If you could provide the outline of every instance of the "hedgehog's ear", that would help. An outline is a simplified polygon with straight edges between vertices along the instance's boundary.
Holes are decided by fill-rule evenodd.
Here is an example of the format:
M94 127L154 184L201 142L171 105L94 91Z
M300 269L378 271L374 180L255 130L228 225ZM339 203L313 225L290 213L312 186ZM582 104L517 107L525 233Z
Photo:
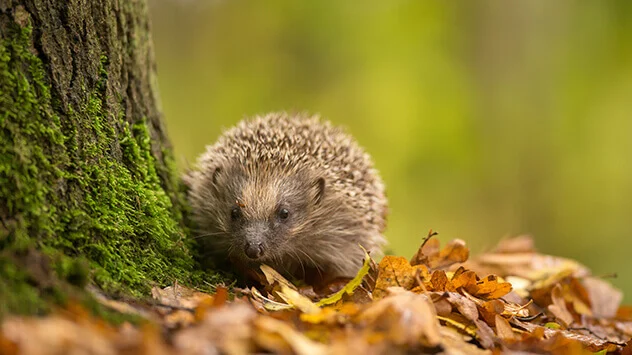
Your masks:
M324 198L325 196L325 179L321 177L314 182L315 196L315 204L320 204Z
M216 168L215 168L212 174L212 176L211 180L214 185L217 185L218 176L221 171L221 169L222 168L218 167Z
M220 167L215 167L217 168L214 168L211 174L211 180L210 187L216 196L220 193L219 182L218 184L219 176L222 170Z

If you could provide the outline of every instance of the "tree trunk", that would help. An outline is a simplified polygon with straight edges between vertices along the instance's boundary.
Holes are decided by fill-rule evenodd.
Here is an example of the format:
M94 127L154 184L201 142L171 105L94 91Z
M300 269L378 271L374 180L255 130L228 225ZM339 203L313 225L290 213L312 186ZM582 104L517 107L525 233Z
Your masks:
M183 219L186 209L180 181L176 175L168 140L163 127L156 85L155 63L149 27L146 2L142 0L0 0L0 312L38 312L46 309L49 299L63 299L67 290L91 281L107 291L142 295L152 285L191 280L194 264Z

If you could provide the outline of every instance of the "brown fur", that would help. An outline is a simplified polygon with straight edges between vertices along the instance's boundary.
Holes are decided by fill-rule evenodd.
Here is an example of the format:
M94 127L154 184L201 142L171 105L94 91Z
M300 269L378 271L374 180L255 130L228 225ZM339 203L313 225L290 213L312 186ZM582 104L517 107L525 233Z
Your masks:
M194 220L202 231L200 236L216 258L228 259L240 269L248 269L264 263L297 278L305 278L310 270L315 270L329 278L354 276L361 265L363 253L359 244L374 254L380 253L385 240L382 235L387 207L383 184L373 166L370 158L349 135L325 122L320 122L318 117L293 116L283 113L274 113L244 121L223 134L198 160L198 169L190 172L187 179ZM252 260L244 251L253 245L260 245L261 257ZM283 219L283 208L289 212L289 217Z

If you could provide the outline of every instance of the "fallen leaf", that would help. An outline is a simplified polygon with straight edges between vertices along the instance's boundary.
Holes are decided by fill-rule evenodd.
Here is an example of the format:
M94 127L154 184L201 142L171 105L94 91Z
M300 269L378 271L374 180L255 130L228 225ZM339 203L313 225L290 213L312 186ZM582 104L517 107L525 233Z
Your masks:
M466 246L465 242L459 239L455 239L450 242L437 254L429 256L429 262L428 267L431 269L443 269L457 263L463 263L468 259L469 255L469 250Z
M577 341L581 347L572 349L579 349L579 353L586 353L585 347L594 352L603 350L614 351L617 349L617 345L608 341L595 336L591 334L584 334L568 330L558 329L549 329L539 325L520 321L514 318L510 319L511 324L519 328L527 331L527 338L531 335L536 335L538 344L545 346L547 350L552 350L557 347L561 347ZM537 334L543 334L540 336Z
M202 302L206 300L212 301L213 297L205 293L192 289L184 287L176 283L175 285L162 288L154 287L151 291L153 298L158 301L161 305L176 308L184 308L192 310Z
M440 329L442 341L442 345L444 349L444 354L465 354L474 355L493 354L490 350L481 349L469 341L469 337L464 336L451 328L447 327L441 327Z
M551 311L559 321L561 321L564 326L567 327L573 322L573 318L572 314L568 311L567 307L562 295L562 288L560 285L556 285L553 289L551 294L552 304L548 306L549 311Z
M479 319L474 321L477 328L477 338L483 347L489 349L494 347L494 339L495 335L492 328L488 324L483 321Z
M94 324L84 322L80 323L61 317L53 316L39 320L35 318L26 319L22 318L9 318L4 321L1 329L4 339L14 344L21 354L60 354L65 353L67 349L83 349L84 352L98 355L115 354L115 345L108 340L108 332L99 331Z
M321 306L331 304L336 302L342 299L343 295L346 294L352 295L357 287L361 284L364 278L369 272L371 259L367 251L363 249L365 254L364 259L363 265L354 278L346 284L344 288L332 295L317 302L317 306Z
M437 319L456 329L467 334L473 338L477 337L477 329L475 325L471 322L465 318L457 314L452 314L445 316L437 316Z
M154 302L110 300L97 290L94 297L110 308L147 318L147 322L141 325L124 324L113 326L95 318L76 302L71 302L63 309L43 317L7 317L0 324L0 353L12 355L16 353L173 354L177 353L198 354L293 353L303 354L390 353L444 353L453 354L506 353L603 354L629 351L629 340L632 336L632 307L620 306L622 294L603 280L588 276L586 269L560 258L539 254L534 250L532 240L525 237L502 242L495 251L461 264L446 265L463 258L462 242L453 242L441 250L438 241L429 239L418 251L412 265L404 257L386 256L378 266L367 256L361 270L352 280L330 282L322 288L297 288L273 269L263 267L258 279L264 284L263 290L233 289L231 300L227 288L218 286L213 296L176 284L170 287L153 289ZM437 266L431 273L426 265Z
M304 313L311 314L319 313L321 310L318 305L314 303L306 297L300 294L299 292L284 285L281 285L281 290L277 292L277 295L283 299L288 304L299 310Z
M497 277L494 275L489 275L476 283L476 292L473 293L475 296L488 299L496 299L504 296L509 293L512 289L511 284L506 282L499 282Z
M451 279L450 282L453 288L457 290L463 288L468 292L475 292L477 287L476 285L477 281L477 276L475 272L470 270L467 270L461 266L454 274Z
M623 298L623 293L604 280L593 277L586 277L581 280L588 294L588 298L590 299L592 314L594 317L603 318L613 318L617 315L617 311Z
M465 296L455 292L448 292L446 298L459 312L462 315L471 321L475 321L479 319L479 314L478 309L476 303L471 300Z
M393 287L389 289L391 295L376 302L358 315L358 320L370 327L386 330L388 339L397 345L411 345L419 342L424 346L435 347L442 343L436 314L431 300L424 294L416 294L401 288Z
M500 242L498 247L494 251L482 254L473 259L466 262L463 266L480 274L494 274L503 277L511 276L518 277L532 281L541 280L564 273L577 277L589 276L590 272L586 267L576 261L565 258L539 254L535 251L531 238L527 236L522 236L509 239Z
M501 316L506 314L505 308L505 304L498 300L492 300L488 301L482 301L479 303L477 303L480 315L490 326L496 326L495 320L497 316Z
M373 296L375 300L379 300L388 294L387 288L392 287L401 287L408 290L412 288L416 283L418 272L424 277L423 274L427 275L427 268L422 265L411 266L407 260L403 257L389 256L385 256L379 264L378 267L378 276L376 282L375 288L373 292Z
M187 328L175 334L173 338L173 344L178 353L197 354L211 354L215 353L236 354L252 353L256 348L253 341L254 333L254 320L258 317L256 311L248 304L244 302L233 302L232 304L210 310L199 323L192 327Z
M515 341L519 337L517 337L508 321L503 317L496 313L495 317L495 321L496 333L499 338L505 341Z
M350 319L358 313L360 309L355 303L349 302L345 302L334 306L325 307L321 309L321 312L317 313L303 313L300 315L300 319L305 322L313 324L319 324L323 323L332 324L345 324L349 323Z
M441 270L435 270L432 274L430 278L429 284L427 287L429 291L441 292L442 291L455 291L451 286L445 271Z
M274 284L278 284L287 287L291 289L297 290L296 286L295 286L274 269L268 265L262 264L260 268L264 275L269 286L273 286Z
M431 239L424 242L415 255L411 259L410 263L412 266L419 265L426 265L430 270L439 269L444 269L454 264L465 262L469 256L469 250L466 246L464 241L457 239L451 241L442 249L439 248L439 241L436 239Z
M418 265L422 265L429 266L429 257L438 254L440 250L440 242L435 238L433 238L437 233L430 230L427 236L423 241L413 257L411 258L410 263L413 266Z
M254 296L250 299L260 304L262 308L271 311L278 311L292 309L293 307L292 305L285 303L275 301L268 298L262 295L254 286L251 290L251 295Z
M254 323L256 330L255 335L255 341L264 349L278 353L285 353L289 350L297 354L311 355L326 354L327 352L325 346L309 339L286 323L269 317L257 317ZM282 341L275 340L275 336Z

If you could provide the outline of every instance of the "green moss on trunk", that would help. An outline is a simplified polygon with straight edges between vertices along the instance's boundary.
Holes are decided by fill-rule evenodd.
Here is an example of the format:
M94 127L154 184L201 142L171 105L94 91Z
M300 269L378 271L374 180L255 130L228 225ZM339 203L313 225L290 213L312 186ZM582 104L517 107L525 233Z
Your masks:
M153 116L129 117L143 110L129 109L135 92L117 92L112 88L121 87L121 72L125 70L125 53L119 53L115 64L108 59L114 52L88 53L99 60L95 65L81 66L77 59L69 69L76 73L65 73L46 48L45 39L34 34L41 33L43 19L19 5L0 14L0 314L8 312L39 312L47 310L50 301L63 302L69 297L82 298L81 289L90 279L109 293L122 293L137 296L146 295L151 286L180 282L201 284L204 277L200 271L196 271L188 232L182 223L186 210L181 184L175 174L167 141L160 131L160 117L155 109L145 111ZM146 81L152 73L139 77L130 77L136 64L128 64L128 80ZM146 16L133 8L129 14L114 13L110 16ZM66 82L63 87L60 72L75 77L76 82ZM152 91L151 83L136 85ZM93 80L81 80L77 72ZM110 70L116 70L117 76L110 77ZM139 28L127 28L133 33Z

